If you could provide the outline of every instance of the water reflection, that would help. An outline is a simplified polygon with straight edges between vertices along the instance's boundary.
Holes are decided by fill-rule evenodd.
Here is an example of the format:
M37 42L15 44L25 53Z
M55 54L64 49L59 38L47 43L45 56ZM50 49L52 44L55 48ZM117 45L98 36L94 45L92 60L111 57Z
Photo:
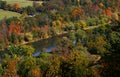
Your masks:
M77 42L77 40L74 40L73 42L74 46Z
M52 50L58 48L56 46L52 46L48 48L44 51L47 52L51 52Z
M54 48L55 50L61 41L62 39L63 41L63 37L67 35L67 34L64 35L58 36L47 39L35 42L29 44L27 45L32 45L35 49L36 52L32 55L35 56L40 56L38 55L42 52L40 51L43 50L46 52L51 52ZM73 42L74 46L75 45L77 41L75 39Z
M50 47L46 49L45 48L45 52L49 52L48 53L52 51L52 50L58 48L56 46L52 46ZM34 54L32 55L36 57L40 55L41 51L38 51L34 53Z
M58 36L60 37L55 37L47 39L40 41L34 42L27 45L32 45L35 49L35 51L39 51L43 49L45 49L46 52L50 52L50 49L55 48L56 48L56 47L59 43L62 38L62 36Z
M54 49L56 49L58 45L63 38L63 36L67 36L65 35L61 35L59 36L54 37L47 39L46 39L39 41L27 44L30 45L32 45L35 49L36 52L32 55L35 56L40 56L38 55L42 52L40 51L43 50L46 52L50 52Z
M42 52L38 51L34 53L33 56L38 57L36 56L40 56L38 55Z

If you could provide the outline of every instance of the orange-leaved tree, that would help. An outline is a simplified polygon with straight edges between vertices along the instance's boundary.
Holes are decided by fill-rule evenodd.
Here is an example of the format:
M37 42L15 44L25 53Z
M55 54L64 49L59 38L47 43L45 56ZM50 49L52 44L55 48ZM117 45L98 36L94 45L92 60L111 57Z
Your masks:
M37 68L33 68L35 69L30 70L29 75L32 77L41 77L41 71L39 67Z
M77 8L73 10L72 13L73 16L79 15L83 14L83 12L82 8Z
M23 28L24 27L20 26L18 22L11 22L9 26L8 33L8 35L11 35L13 32L17 34L21 34L20 33Z
M19 6L18 2L17 4L16 2L13 6L14 9L17 10L18 10Z
M8 61L6 69L5 69L3 77L19 77L17 73L16 66L16 61L15 60L12 60Z
M109 8L105 10L105 14L108 16L112 15L111 14L111 9Z

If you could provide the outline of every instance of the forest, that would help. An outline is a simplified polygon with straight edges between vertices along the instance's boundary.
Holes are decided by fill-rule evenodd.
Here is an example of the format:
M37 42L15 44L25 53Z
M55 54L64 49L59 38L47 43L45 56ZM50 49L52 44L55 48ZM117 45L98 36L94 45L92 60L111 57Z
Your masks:
M0 77L119 77L120 75L120 0L14 0L0 0Z

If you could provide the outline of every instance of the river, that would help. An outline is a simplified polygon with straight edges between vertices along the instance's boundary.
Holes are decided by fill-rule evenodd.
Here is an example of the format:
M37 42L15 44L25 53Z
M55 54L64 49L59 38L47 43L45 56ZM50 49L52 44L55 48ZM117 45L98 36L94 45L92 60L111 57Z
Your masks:
M30 45L34 47L35 49L35 51L34 56L38 56L39 55L41 50L44 49L46 53L47 52L51 52L53 50L51 49L56 49L56 48L59 43L63 38L64 37L68 35L66 34L62 35L56 36L46 39L45 39L38 41L26 44L29 45Z

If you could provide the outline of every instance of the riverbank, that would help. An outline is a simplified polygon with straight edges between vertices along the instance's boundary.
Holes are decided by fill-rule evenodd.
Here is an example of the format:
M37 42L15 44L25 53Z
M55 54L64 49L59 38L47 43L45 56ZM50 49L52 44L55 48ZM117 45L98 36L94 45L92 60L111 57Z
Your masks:
M47 39L54 37L55 37L67 34L68 33L73 31L74 30L70 31L66 31L56 34L58 35L53 36L49 36L45 38L37 38L30 41L21 43L16 45L17 46L24 45L35 42Z
M14 45L16 46L25 45L31 43L43 40L48 39L54 37L60 36L66 34L70 32L74 32L77 31L77 30L70 30L68 31L63 31L60 33L58 33L54 36L50 36L43 38L37 38L27 42L25 41L21 43L17 44ZM100 24L96 26L90 26L82 29L82 30L86 30L85 31L90 29L94 29L107 24L110 24L110 20L108 23ZM0 50L4 51L4 50L9 48L10 46L11 45L4 47L6 48L0 49ZM79 28L78 31L79 29L80 30Z
M17 44L13 44L16 46L24 45L35 42L40 41L54 37L61 36L66 34L70 32L74 32L74 30L69 30L71 31L66 31L59 33L57 33L57 34L53 36L49 36L44 38L37 38L27 42L25 41L21 43ZM10 46L11 45L4 47L6 48L0 49L0 51L4 51L4 50L9 48Z
M66 34L70 32L74 32L78 30L69 30L71 31L64 31L60 33L58 33L54 36L50 36L43 38L37 38L27 42L23 42L19 44L18 44L15 46L23 45L35 42L42 40L48 39L54 37L55 37ZM86 30L98 28L98 27L102 26L101 23L100 25L94 26L90 26L82 29L82 30ZM106 23L104 24L102 25L104 25L108 24ZM79 30L81 29L77 29Z

